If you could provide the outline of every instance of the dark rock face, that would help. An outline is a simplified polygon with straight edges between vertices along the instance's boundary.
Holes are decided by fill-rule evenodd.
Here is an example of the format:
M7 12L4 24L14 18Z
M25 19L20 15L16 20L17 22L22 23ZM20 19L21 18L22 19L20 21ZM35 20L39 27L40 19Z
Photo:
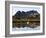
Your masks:
M24 18L30 17L36 14L36 15L40 15L39 14L37 11L31 10L33 11L29 11L25 12L24 11L20 12L22 11L16 11L18 12L14 15L17 17Z

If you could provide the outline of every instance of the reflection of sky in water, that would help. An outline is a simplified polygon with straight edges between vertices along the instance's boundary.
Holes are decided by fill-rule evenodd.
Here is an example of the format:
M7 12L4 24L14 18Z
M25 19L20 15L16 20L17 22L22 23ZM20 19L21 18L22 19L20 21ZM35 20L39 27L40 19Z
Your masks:
M13 5L12 10L12 15L16 14L17 11L26 11L24 12L28 11L33 10L39 11L37 12L40 13L40 7L14 7Z
M39 26L35 28L23 27L25 28L20 27L22 28L18 28L16 27L12 28L13 31L34 31L38 30L36 31L40 30L40 26Z

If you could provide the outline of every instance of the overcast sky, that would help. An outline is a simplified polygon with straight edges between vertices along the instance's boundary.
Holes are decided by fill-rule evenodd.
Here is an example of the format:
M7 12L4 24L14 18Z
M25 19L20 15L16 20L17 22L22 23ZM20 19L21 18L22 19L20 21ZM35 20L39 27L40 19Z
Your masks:
M15 15L17 11L26 11L24 12L28 11L33 10L39 11L37 12L40 13L40 8L38 7L14 7L13 5L12 10L12 15Z

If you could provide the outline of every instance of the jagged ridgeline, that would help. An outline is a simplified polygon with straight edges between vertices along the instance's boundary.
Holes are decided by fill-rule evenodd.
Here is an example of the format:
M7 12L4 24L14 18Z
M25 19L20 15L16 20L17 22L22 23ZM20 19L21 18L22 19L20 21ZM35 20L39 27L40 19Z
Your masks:
M33 28L37 26L40 26L40 15L37 11L33 10L29 11L25 11L27 12L23 11L17 11L15 15L12 17L13 21L13 27L29 27Z
M25 11L20 12L22 11L17 11L17 13L13 16L16 16L16 18L23 18L34 17L38 15L40 15L37 11L32 10L32 11L23 12Z

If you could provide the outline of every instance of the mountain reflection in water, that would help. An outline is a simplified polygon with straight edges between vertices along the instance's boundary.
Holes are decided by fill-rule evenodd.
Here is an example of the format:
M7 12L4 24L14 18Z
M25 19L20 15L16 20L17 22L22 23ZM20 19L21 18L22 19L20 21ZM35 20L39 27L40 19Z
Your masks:
M17 13L13 16L12 17L13 29L14 27L21 28L22 27L23 28L27 27L32 28L38 28L36 27L40 26L40 15L37 11L33 10L25 12L24 11L20 12L22 11L17 11Z

